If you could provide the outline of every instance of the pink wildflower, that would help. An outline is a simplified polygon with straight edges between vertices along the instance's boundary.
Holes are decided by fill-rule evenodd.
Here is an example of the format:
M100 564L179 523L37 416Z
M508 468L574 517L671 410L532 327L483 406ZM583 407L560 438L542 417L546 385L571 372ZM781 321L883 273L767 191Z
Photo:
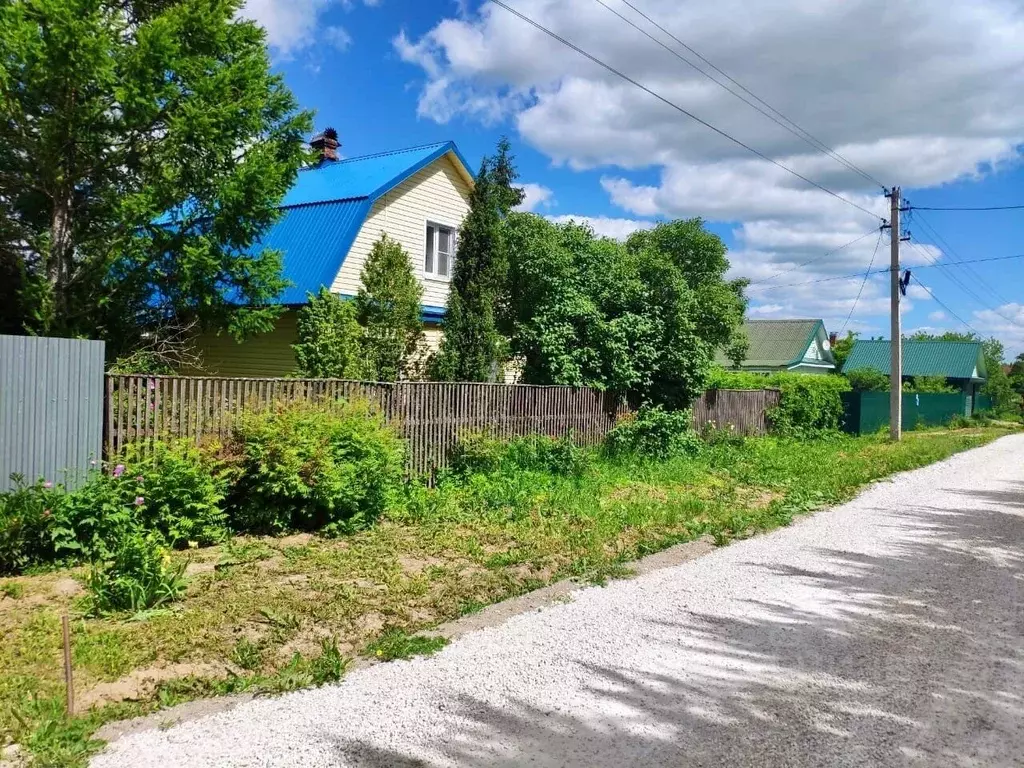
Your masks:
M46 481L44 484L44 488L49 489L53 488L53 482L51 481Z
M46 509L42 512L44 517L48 517L52 514L50 509Z
M136 482L141 483L144 481L144 477L141 475L139 475L135 477Z
M122 476L125 470L125 466L122 464L117 464L113 471L113 476L118 477Z
M138 495L135 499L135 506L141 506L145 503L144 501L144 497Z

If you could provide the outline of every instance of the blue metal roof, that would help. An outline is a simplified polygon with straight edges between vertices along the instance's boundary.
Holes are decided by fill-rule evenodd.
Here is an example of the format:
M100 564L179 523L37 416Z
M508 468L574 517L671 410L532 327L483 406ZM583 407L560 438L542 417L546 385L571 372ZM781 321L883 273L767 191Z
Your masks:
M469 174L469 166L451 141L331 162L326 162L299 172L296 182L283 199L280 207L358 198L369 198L373 200L447 153L452 152Z
M283 252L283 277L292 284L277 300L285 304L305 304L308 293L316 293L322 285L330 287L376 199L434 161L451 153L471 179L469 167L452 141L321 164L299 172L296 182L283 199L281 217L254 248L268 247ZM424 307L425 314L443 315L443 308Z
M283 277L292 284L277 298L282 304L306 304L308 293L316 293L322 285L329 288L371 207L370 199L360 199L307 205L284 210L280 218L262 239L261 247L282 251Z

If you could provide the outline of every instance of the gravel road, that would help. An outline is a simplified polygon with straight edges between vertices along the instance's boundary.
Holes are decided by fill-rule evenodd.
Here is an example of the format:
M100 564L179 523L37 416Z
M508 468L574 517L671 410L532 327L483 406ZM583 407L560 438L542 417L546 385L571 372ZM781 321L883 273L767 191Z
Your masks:
M693 561L632 580L575 592L570 602L520 616L463 638L432 658L379 665L352 673L342 684L249 703L203 720L123 737L92 761L93 768L331 766L577 766L584 768L631 766L1024 766L1024 436L1014 436L872 487L853 502L815 515L781 531L732 545Z

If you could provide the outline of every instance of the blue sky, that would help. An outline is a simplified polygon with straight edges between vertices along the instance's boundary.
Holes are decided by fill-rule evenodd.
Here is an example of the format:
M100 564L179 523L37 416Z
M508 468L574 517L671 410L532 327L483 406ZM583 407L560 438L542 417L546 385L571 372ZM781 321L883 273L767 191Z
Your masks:
M505 133L512 139L531 208L544 216L589 218L598 232L619 237L658 220L700 215L729 245L735 274L753 279L751 317L823 317L831 331L847 327L869 335L888 335L886 276L842 277L888 264L887 235L879 242L875 217L826 195L729 142L544 36L501 8L474 0L250 0L244 12L267 26L275 63L303 106L316 110L316 126L337 128L347 157L452 138L473 164ZM648 16L875 180L903 186L905 197L918 206L979 206L1024 203L1024 9L1019 0L984 0L954 6L935 0L906 5L870 0L787 0L769 5L733 0L683 5L672 0L631 0ZM719 128L877 215L888 209L880 189L768 119L592 0L509 0L510 4ZM918 212L907 225L917 246L905 248L905 261L939 301L915 285L904 307L904 329L969 327L1003 340L1012 355L1024 351L1024 259L942 268L924 264L1024 254L1023 211L992 213ZM706 66L618 0L602 0L705 70ZM879 32L882 27L908 30L900 41Z

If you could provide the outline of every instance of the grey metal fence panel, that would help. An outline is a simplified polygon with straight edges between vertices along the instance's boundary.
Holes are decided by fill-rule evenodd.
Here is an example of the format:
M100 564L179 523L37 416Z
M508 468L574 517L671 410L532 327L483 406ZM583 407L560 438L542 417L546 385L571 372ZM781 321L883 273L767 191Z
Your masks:
M0 335L0 491L12 487L11 473L23 475L29 482L42 478L73 487L81 481L93 462L100 459L102 448L104 343L100 341Z

